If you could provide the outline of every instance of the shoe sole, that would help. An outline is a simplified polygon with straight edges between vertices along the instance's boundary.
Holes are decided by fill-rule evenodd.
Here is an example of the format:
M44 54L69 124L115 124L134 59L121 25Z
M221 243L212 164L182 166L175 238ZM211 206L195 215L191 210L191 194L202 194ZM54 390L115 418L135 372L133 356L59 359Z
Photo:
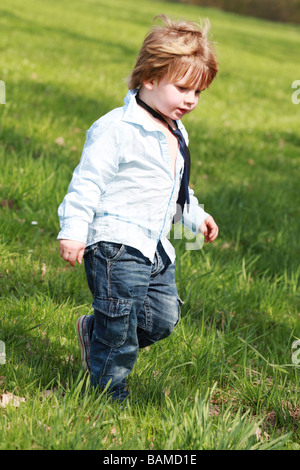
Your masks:
M80 316L76 323L76 330L78 338L79 346L80 346L81 358L82 367L84 371L91 370L88 366L87 359L87 353L86 348L84 342L83 321L84 323L85 316Z

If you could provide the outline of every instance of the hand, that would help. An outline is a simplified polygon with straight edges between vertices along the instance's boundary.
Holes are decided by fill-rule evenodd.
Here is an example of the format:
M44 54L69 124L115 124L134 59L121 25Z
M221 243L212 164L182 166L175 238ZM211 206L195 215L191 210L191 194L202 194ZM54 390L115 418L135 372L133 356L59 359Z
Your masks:
M212 216L208 216L201 225L200 228L201 233L203 234L205 238L205 242L207 242L211 243L217 238L219 229Z
M82 262L85 248L85 244L82 242L70 240L61 239L59 245L60 254L62 258L72 266L75 266L76 262L77 261L80 265Z

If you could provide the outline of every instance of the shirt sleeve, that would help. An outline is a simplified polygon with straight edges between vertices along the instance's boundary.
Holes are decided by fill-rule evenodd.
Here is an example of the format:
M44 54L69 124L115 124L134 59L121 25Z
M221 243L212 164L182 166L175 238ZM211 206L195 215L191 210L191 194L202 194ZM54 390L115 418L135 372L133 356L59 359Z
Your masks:
M190 203L188 212L185 204L183 212L182 222L184 226L185 226L194 233L199 233L201 225L204 221L210 214L204 211L203 205L199 204L198 199L194 195L194 191L189 188Z
M109 123L100 124L98 120L88 131L80 162L74 171L72 179L69 186L67 194L58 209L58 213L61 229L58 235L57 239L67 239L79 241L86 243L89 225L93 220L101 196L105 191L106 185L113 179L117 172L119 163L118 148L119 139L116 127Z

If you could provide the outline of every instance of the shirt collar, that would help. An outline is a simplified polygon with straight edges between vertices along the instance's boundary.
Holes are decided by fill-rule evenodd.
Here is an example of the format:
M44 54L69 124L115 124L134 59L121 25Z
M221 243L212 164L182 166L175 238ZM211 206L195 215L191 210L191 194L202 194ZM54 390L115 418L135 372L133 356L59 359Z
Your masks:
M135 97L138 92L138 88L134 90L129 90L125 97L124 102L124 113L122 119L124 121L129 122L140 125L146 130L151 131L157 131L157 129L145 115L145 113L137 103ZM185 138L187 138L186 131L181 121L177 120L177 124L180 131L184 134Z

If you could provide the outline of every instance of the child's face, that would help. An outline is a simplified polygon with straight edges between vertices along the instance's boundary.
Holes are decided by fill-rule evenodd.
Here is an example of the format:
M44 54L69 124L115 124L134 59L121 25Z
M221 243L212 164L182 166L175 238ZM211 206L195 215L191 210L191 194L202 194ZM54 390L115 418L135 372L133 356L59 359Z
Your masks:
M171 82L165 77L160 81L154 80L145 85L147 89L147 84L151 90L151 106L164 116L172 119L173 120L181 119L184 115L189 113L195 109L198 103L199 97L202 90L196 87L186 87L185 82L187 80L180 80L176 82Z

